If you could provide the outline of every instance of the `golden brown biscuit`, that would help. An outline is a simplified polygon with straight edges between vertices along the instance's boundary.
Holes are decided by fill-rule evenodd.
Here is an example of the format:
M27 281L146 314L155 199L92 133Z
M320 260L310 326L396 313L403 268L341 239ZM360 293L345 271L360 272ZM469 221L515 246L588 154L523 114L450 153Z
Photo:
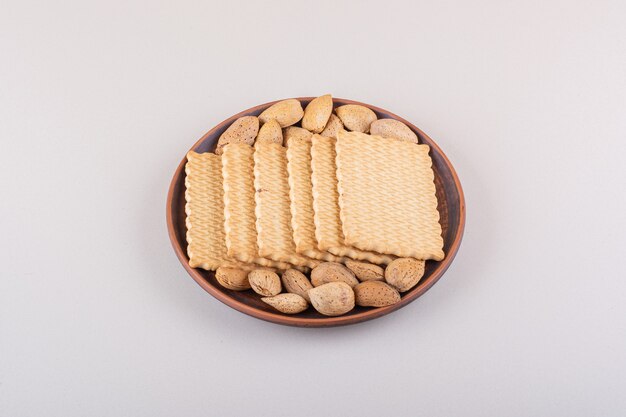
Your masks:
M444 255L434 179L428 146L354 132L340 131L336 146L337 155L336 159L341 223L346 243L363 250L419 259L443 260Z
M326 251L319 251L315 234L315 224L313 206L313 198L311 176L311 141L294 137L289 143L287 150L291 208L293 235L296 252L314 259L336 262L343 262L343 258L334 255Z
M254 163L253 156L254 148L245 144L230 144L223 147L222 170L224 185L224 193L225 239L228 255L243 262L282 269L288 269L291 265L287 263L274 261L260 256L257 244L257 239L255 209L255 195L253 167Z
M291 223L291 215L288 178L286 148L276 143L258 143L254 152L254 185L255 189L257 242L260 256L266 258L281 262L287 262L295 266L308 267L314 267L320 262L297 253L293 237L293 231Z
M387 264L394 260L393 256L383 255L370 251L359 250L345 243L341 224L339 207L335 158L335 139L316 135L312 139L311 153L313 202L314 211L315 231L319 250L330 252L337 256L342 256L357 260L362 260L377 264Z
M186 176L185 180L186 190L185 194L186 202L185 210L187 215L186 219L189 265L194 268L198 267L209 270L215 270L219 267L239 268L248 270L255 267L250 264L241 262L228 256L225 242L223 193L221 156L211 153L205 153L201 154L191 151L187 156L188 161L185 167Z

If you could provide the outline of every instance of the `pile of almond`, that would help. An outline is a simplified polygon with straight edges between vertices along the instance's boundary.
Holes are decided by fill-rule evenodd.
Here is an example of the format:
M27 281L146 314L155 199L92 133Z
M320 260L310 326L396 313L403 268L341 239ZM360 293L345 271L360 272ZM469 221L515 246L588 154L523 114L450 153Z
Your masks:
M285 314L297 314L307 309L310 303L319 313L328 316L338 316L351 311L356 305L364 307L383 307L392 305L400 301L402 292L408 291L418 283L424 274L424 261L408 258L397 258L384 269L377 265L355 261L347 261L345 265L332 262L321 263L310 272L310 279L303 273L294 269L288 269L280 276L274 270L267 268L258 268L249 272L233 268L217 268L216 279L224 287L232 290L241 291L250 289L262 296L261 300Z

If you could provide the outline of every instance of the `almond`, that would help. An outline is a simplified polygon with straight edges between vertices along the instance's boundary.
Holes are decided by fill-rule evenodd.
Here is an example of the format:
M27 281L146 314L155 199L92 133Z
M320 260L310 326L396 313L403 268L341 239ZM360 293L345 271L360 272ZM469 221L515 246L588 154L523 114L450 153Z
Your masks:
M300 127L291 126L284 129L283 132L284 141L284 145L287 146L289 141L293 138L309 141L310 143L313 134L309 131Z
M314 133L319 133L323 131L329 119L333 109L333 103L331 94L327 94L314 99L306 106L302 120L302 127Z
M265 269L256 269L248 273L248 278L251 288L258 294L264 296L273 296L279 294L282 290L280 278L275 272Z
M311 282L314 287L317 287L330 282L343 282L352 287L356 286L359 282L352 271L351 271L343 265L333 262L323 262L311 271Z
M414 287L420 280L424 274L425 265L425 261L411 258L398 258L391 262L385 269L385 281L401 292L405 292Z
M344 126L351 131L354 131L366 133L369 131L371 123L378 119L376 115L371 109L360 105L350 104L341 106L336 109L336 113L341 120Z
M221 267L216 270L215 275L216 280L224 287L233 290L237 291L241 291L246 290L251 288L248 278L248 271L242 270L235 268L231 268Z
M362 306L381 307L392 305L400 301L400 294L397 290L386 283L381 281L367 281L361 283L354 287L356 305Z
M381 136L387 138L392 138L418 144L418 138L415 132L412 131L406 124L394 119L381 119L373 122L370 127L370 134Z
M223 151L223 147L230 143L245 143L252 146L259 130L259 119L254 116L245 116L239 118L232 123L220 137L217 144L215 152L216 154L221 155Z
M308 293L312 304L315 309L322 314L328 316L337 316L346 313L354 308L355 304L355 299L354 292L350 286L343 282L331 282L309 290Z
M364 281L377 280L382 281L384 278L384 272L383 268L377 265L372 264L368 263L355 261L351 260L347 260L345 263L346 267L352 271L360 281Z
M287 292L299 295L308 301L310 301L308 293L308 290L313 288L311 283L303 273L294 269L287 269L282 275L282 283L284 287Z
M293 125L302 119L304 112L300 102L295 99L287 99L274 104L268 108L259 115L259 119L262 123L266 123L270 120L275 118L282 128Z
M265 297L261 298L262 301L279 311L286 314L296 314L302 312L308 308L308 304L306 300L298 294L288 293L284 293L270 297Z
M324 129L320 134L321 136L337 138L338 132L344 127L342 122L340 118L334 114L331 114L329 119Z
M274 143L283 144L283 135L282 130L279 124L276 120L272 119L263 125L260 129L255 143Z

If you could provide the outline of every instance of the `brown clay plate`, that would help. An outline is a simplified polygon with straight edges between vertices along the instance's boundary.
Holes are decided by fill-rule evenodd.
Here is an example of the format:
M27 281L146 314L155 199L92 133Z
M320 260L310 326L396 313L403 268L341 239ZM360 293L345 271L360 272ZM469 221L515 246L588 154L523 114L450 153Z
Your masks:
M465 221L465 206L463 192L458 178L450 162L434 141L414 125L390 112L374 106L346 99L333 98L335 106L347 104L358 104L371 108L379 118L394 118L406 124L418 135L420 142L430 146L438 200L438 209L443 232L445 259L439 262L427 261L424 276L416 287L403 294L400 302L389 307L373 308L357 307L347 314L337 317L327 317L318 313L311 307L304 312L296 315L286 315L278 312L261 301L259 296L251 290L240 292L229 290L220 286L215 279L214 272L191 268L188 264L185 218L185 175L184 168L186 161L185 156L177 168L172 179L167 198L167 224L169 236L176 254L183 266L195 281L210 294L227 305L245 314L264 320L279 324L306 327L322 327L352 324L380 317L404 306L418 298L434 285L445 272L453 261L461 243ZM257 115L276 102L271 102L248 109L225 120L213 128L189 149L198 152L213 152L219 137L234 120L240 117L250 115ZM304 107L313 97L298 98Z

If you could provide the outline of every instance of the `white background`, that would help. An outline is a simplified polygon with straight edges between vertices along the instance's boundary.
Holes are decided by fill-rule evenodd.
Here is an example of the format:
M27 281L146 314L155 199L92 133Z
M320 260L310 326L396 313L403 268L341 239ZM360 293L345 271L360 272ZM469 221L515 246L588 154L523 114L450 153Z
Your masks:
M344 2L340 1L240 3L236 2L14 1L0 3L0 242L0 416L418 416L622 416L626 414L626 168L626 7L623 1ZM211 127L240 110L275 99L328 93L381 106L409 119L434 138L454 163L466 192L468 215L465 237L457 259L442 280L422 298L392 315L359 325L330 329L296 329L270 324L242 315L211 298L188 276L173 254L165 228L165 196L172 173L188 148Z

